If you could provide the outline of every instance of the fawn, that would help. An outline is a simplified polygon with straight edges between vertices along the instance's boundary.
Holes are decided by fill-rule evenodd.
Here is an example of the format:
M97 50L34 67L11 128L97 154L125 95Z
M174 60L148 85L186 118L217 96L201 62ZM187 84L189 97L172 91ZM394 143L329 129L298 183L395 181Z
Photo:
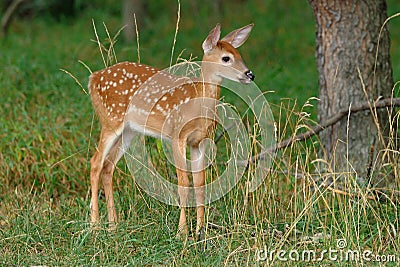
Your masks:
M108 218L110 225L115 225L117 219L113 196L113 187L112 178L116 164L125 152L125 148L129 146L134 136L138 133L168 139L172 144L174 160L178 179L180 206L180 217L178 227L178 234L188 235L188 230L185 211L187 194L185 189L190 186L186 164L186 147L190 146L190 156L192 160L192 169L193 185L195 192L197 215L196 235L200 238L204 238L204 191L201 187L205 184L204 169L204 152L199 143L206 138L215 126L215 122L211 119L200 116L202 107L200 102L194 100L200 98L218 100L220 96L220 87L223 77L244 84L251 83L255 77L247 67L236 49L246 41L253 27L251 24L233 31L220 40L220 24L210 31L202 46L204 53L201 66L201 81L185 84L173 89L175 78L171 75L160 75L167 77L163 84L170 82L170 86L162 87L164 91L158 93L159 97L152 97L153 89L143 85L161 71L157 69L143 64L128 62L118 63L103 70L97 71L90 75L88 86L95 111L99 118L102 126L97 150L91 159L91 169L90 173L91 191L90 213L92 225L99 223L98 195L100 174L101 175L107 204ZM215 109L215 101L203 101L208 108ZM172 119L167 115L173 111L178 114L180 119ZM179 108L184 102L190 104L184 110Z

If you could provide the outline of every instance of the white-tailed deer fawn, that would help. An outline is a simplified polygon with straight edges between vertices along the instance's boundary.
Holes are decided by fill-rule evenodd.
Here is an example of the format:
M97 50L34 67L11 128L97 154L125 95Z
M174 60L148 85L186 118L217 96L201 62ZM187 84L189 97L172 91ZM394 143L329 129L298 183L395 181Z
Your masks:
M204 223L204 192L201 188L205 182L203 167L204 163L204 152L199 143L206 138L213 129L215 124L211 119L200 116L199 111L201 103L193 100L202 98L207 99L218 100L220 95L220 85L223 78L247 84L254 80L254 75L246 66L236 48L242 45L247 39L254 24L252 24L233 31L220 40L220 24L210 31L202 46L204 53L201 66L201 77L197 82L185 84L174 89L174 85L163 87L164 91L157 90L158 97L154 97L150 87L143 88L143 84L160 71L155 68L141 64L127 62L119 63L100 71L94 72L89 79L89 89L93 105L102 125L98 148L91 160L90 180L91 184L91 199L90 208L92 224L97 224L99 220L98 198L99 180L101 175L106 198L109 224L114 224L117 218L114 204L112 176L116 165L137 132L138 133L164 138L171 140L178 181L181 209L178 229L178 233L188 234L188 228L186 223L185 202L187 197L187 189L190 185L186 165L186 147L189 146L192 160L192 171L197 210L197 223L196 232L202 239ZM190 102L191 106L186 107L182 119L172 119L168 116L171 112L180 113L180 106ZM215 108L215 102L209 101L207 108ZM174 83L173 76L164 74Z

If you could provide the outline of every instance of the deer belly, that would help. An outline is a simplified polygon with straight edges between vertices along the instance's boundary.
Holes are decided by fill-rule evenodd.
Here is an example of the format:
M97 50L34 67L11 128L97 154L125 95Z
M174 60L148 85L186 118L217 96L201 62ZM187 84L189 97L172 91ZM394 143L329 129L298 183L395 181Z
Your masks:
M208 137L207 131L197 130L195 130L189 135L187 141L188 145L193 146L198 146L200 142Z

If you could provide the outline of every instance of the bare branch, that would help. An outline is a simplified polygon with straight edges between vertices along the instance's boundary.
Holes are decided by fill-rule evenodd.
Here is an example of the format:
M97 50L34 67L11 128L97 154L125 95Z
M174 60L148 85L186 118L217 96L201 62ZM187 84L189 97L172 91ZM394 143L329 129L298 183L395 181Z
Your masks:
M354 113L365 110L382 108L387 107L393 107L400 106L400 98L388 98L379 100L374 103L366 102L356 105L351 106L350 110L347 108L343 109L335 115L319 125L312 126L309 130L305 132L289 138L282 141L273 146L268 148L264 151L252 157L249 161L252 162L264 159L266 153L273 153L279 149L285 148L297 141L302 141L307 139L319 133L326 128L336 123L344 117L349 113Z
M15 15L18 8L25 0L14 0L8 7L3 16L1 23L2 34L5 36L7 34L8 28L12 19L13 16Z

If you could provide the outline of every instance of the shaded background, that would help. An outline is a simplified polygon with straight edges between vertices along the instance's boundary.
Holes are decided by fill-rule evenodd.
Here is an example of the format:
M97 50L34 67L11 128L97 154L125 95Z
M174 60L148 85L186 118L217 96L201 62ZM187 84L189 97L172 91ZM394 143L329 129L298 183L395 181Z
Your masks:
M312 11L307 1L266 1L260 0L208 1L182 0L181 6L179 31L174 56L174 60L184 50L182 57L187 58L191 55L201 57L201 43L208 32L217 22L221 22L223 34L251 22L256 24L251 36L241 51L245 59L257 75L257 84L275 91L274 98L295 96L304 102L309 96L316 96L317 85L316 66L314 57L315 27ZM58 26L63 28L59 33L71 38L70 54L71 62L67 66L74 63L73 59L77 58L86 62L94 70L104 67L97 62L100 58L92 48L96 48L95 44L89 45L88 40L94 37L90 18L94 19L101 37L106 38L102 22L106 24L112 36L123 26L124 3L110 0L89 2L77 0L60 1L54 0L35 0L21 5L18 14L11 26L9 34L26 40L34 35L39 38L34 28L42 23L47 24L49 28ZM177 16L177 1L144 1L142 12L136 14L140 30L140 50L142 62L162 68L169 63ZM128 60L133 61L137 60L136 41L126 43L121 35L115 50L119 61ZM392 57L394 72L394 81L398 80L400 71L399 33L398 27L391 27L392 43ZM399 1L388 0L388 14L391 15L400 9ZM54 41L59 37L50 31L46 36L49 48L57 45ZM7 0L2 2L2 11L11 1ZM63 61L59 66L66 66ZM44 26L40 31L46 31Z

